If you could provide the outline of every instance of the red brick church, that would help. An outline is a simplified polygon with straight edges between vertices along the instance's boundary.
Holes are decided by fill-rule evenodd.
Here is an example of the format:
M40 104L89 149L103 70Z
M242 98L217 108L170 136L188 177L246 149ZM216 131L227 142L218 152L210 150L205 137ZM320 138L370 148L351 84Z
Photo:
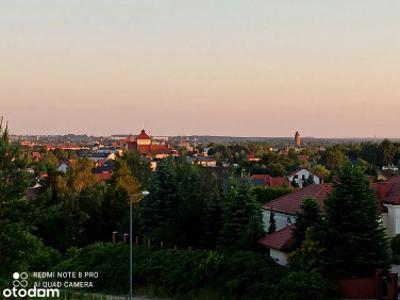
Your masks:
M144 129L142 129L139 135L136 136L136 138L132 135L129 136L126 143L126 150L137 151L146 156L152 156L158 158L163 158L168 156L172 154L172 150L169 148L168 144L157 144L153 143L152 138L148 135Z

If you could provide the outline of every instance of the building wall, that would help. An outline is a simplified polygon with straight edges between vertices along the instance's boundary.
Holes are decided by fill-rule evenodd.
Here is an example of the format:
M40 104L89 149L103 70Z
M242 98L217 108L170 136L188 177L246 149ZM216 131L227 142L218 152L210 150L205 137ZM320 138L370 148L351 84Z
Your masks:
M396 236L394 235L400 234L400 205L395 205L385 204L385 205L388 209L388 213L386 219L387 220L383 220L386 224L386 231L388 236L391 237Z
M146 146L151 144L151 140L149 139L138 139L137 141L137 145L146 145Z
M270 257L279 264L284 266L288 264L288 254L285 253L281 251L273 249L270 249Z
M274 212L275 216L274 217L276 225L276 230L279 230L284 228L296 222L296 218L295 216ZM262 211L263 217L264 231L267 232L270 224L269 220L270 216L270 211L265 209L263 209L263 213Z
M157 167L157 162L155 161L151 161L150 163L150 167L152 171L156 171Z
M155 154L154 158L157 159L162 159L166 158L170 156L170 154L166 153L157 153L159 154Z
M59 172L66 173L68 169L68 165L64 163L60 165L57 169Z
M288 178L289 182L293 182L293 177L294 179L295 175L298 175L298 177L296 180L297 184L298 182L299 187L302 187L302 183L308 179L310 175L314 175L311 172L306 169L301 169L295 174L291 176L288 176ZM321 181L319 177L315 175L314 176L314 183L317 184L321 184ZM304 175L305 180L303 182L302 178Z
M199 164L206 167L216 167L216 161L199 161Z

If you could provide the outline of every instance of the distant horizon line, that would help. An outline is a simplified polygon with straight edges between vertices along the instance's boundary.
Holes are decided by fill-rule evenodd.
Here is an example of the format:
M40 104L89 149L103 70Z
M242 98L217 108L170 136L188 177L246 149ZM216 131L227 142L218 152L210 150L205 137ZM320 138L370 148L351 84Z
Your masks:
M295 135L291 136L259 136L237 135L224 135L202 134L149 134L153 137L215 137L238 138L243 139L247 138L256 139L266 139L270 138L275 139L293 139ZM10 133L10 136L28 137L53 136L62 136L73 135L77 136L81 135L85 135L89 137L99 137L124 136L128 136L133 133L115 133L106 135L102 135L83 133L68 133L60 134L62 133L52 134L38 134L26 133L22 134ZM400 137L390 137L378 136L368 137L364 136L340 137L327 137L311 136L301 136L302 139L339 139L344 140L349 139L364 140L371 140L378 139L376 140L387 139L400 140ZM133 134L135 136L139 134Z

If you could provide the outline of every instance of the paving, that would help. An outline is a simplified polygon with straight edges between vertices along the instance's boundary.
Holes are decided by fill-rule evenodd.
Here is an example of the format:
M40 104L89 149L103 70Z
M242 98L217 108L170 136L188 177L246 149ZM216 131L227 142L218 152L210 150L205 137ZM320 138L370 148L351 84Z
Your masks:
M130 298L127 296L120 296L110 295L98 294L92 293L94 294L85 293L87 294L76 294L76 299L80 299L85 300L83 299L94 300L127 300ZM145 296L135 296L131 299L136 300L169 300L165 298L157 298Z

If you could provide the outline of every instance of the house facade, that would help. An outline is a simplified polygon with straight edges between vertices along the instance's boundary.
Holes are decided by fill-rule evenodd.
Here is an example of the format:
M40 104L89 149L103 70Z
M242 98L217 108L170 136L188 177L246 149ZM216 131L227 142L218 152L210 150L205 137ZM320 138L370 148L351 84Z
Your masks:
M289 182L293 184L294 182L297 187L303 188L302 187L307 183L312 181L314 185L315 184L320 184L324 181L319 177L309 170L305 168L301 168L293 172L287 177Z

